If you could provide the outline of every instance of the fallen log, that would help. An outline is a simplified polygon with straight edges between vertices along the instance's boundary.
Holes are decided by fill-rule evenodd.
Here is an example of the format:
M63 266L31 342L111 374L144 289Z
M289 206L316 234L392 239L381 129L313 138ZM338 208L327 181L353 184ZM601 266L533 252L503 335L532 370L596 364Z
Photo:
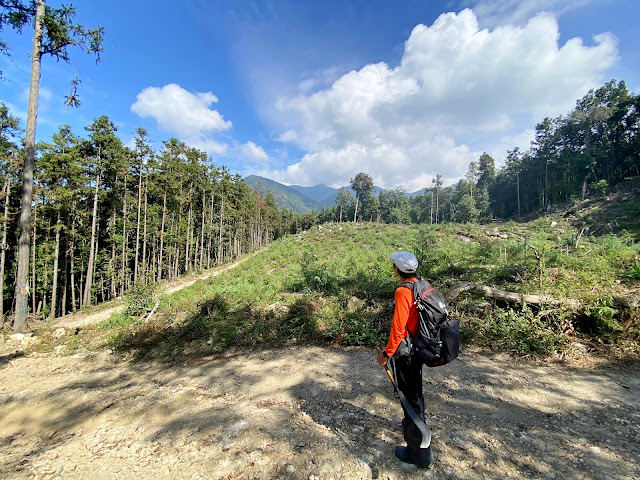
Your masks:
M463 281L458 283L450 290L446 293L445 298L449 304L454 303L459 295L466 292L489 299L498 300L510 303L520 303L534 305L538 306L547 305L562 307L569 307L576 310L582 309L584 305L581 301L574 299L557 299L546 295L524 294L506 291L484 285Z
M154 314L156 311L159 305L159 300L158 300L153 308L149 312L149 309L147 309L147 312L139 319L141 320L145 320L143 321L148 322Z

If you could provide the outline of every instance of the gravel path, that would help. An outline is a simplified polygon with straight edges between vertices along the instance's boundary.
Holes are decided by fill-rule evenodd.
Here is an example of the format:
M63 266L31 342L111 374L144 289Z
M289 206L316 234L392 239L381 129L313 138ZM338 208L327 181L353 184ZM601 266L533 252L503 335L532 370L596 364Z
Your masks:
M90 313L86 313L82 311L57 318L53 323L54 328L63 328L70 329L81 328L90 325L96 324L108 319L112 315L124 310L127 305L121 300L116 300L100 305L97 311ZM226 271L233 269L250 257L260 252L257 251L249 255L243 257L233 263L206 270L201 274L198 275L194 274L181 277L170 282L166 282L160 286L158 295L168 295L194 284L195 282L216 276Z

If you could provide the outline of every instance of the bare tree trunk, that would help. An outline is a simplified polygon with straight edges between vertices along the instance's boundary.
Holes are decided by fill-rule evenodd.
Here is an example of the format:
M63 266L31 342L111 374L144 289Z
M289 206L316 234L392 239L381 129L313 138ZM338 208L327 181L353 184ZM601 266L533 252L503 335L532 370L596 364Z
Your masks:
M353 222L355 223L357 218L357 214L359 203L359 195L356 195L356 203L354 213L354 218Z
M504 301L510 303L516 303L538 305L567 306L576 309L580 309L583 305L581 301L575 299L565 298L559 299L545 295L529 294L525 294L500 290L492 287L465 281L457 283L445 296L448 303L453 303L461 293L467 292L487 298Z
M123 228L121 254L121 275L120 296L123 297L126 289L126 279L125 279L127 259L126 258L126 253L127 235L126 231L127 215L127 176L125 172L124 179L123 208L122 214Z
M190 262L193 270L197 269L199 253L199 248L200 244L199 239L199 235L196 234L195 227L195 212L194 215L194 224L192 230L192 242L194 243L192 259Z
M50 319L53 320L56 318L57 298L56 299L57 291L58 269L59 258L60 235L60 231L62 227L60 219L61 217L59 209L57 212L56 234L55 238L54 259L53 268L52 289L51 304Z
M200 245L200 249L199 268L201 269L203 268L203 264L204 256L203 258L204 247L204 243L205 221L205 209L206 211L205 195L203 191L202 200L202 215L201 230Z
M82 297L82 287L84 283L84 278L85 266L83 260L81 256L80 263L81 261L80 276L80 280L79 284L78 291L79 296ZM82 300L82 298L81 299L80 297L80 301Z
M254 242L254 245L259 249L262 245L263 230L262 229L262 215L258 212L258 216L256 228L256 237L257 237Z
M431 199L430 218L430 224L433 224L434 203L434 194L432 190L431 195Z
M173 258L172 263L170 266L170 273L169 278L177 278L179 270L180 250L180 246L178 240L177 241L180 231L180 227L179 222L175 220L175 211L171 216L170 220L172 237L176 239L172 245L173 249Z
M67 256L65 256L64 282L63 288L63 292L61 302L61 317L65 317L66 313L67 293L69 285L68 284L69 264L69 260Z
M520 218L521 214L520 196L519 179L519 172L518 170L516 177L517 175L517 183L516 187L517 193L517 210L518 218Z
M175 245L174 243L175 249L174 247L175 253L175 260L173 274L172 278L178 278L179 274L180 249L180 247L178 242L177 239ZM177 227L176 230L178 230Z
M221 198L220 216L219 227L219 238L217 256L217 264L220 265L222 261L222 234L223 226L224 204L224 195L222 195Z
M207 259L207 269L210 269L211 254L213 226L213 217L214 201L214 197L212 194L211 199L211 204L209 221L208 230L208 236Z
M142 192L142 173L143 163L141 158L140 164L139 175L138 190L137 213L136 237L135 248L134 271L134 286L137 282L138 277L139 253L140 232L141 214Z
M192 212L192 205L190 202L188 214L188 219L186 229L186 237L184 271L187 272L190 268L190 246L191 234Z
M70 269L70 277L71 299L71 311L75 313L76 311L76 296L75 273L75 242L72 236L69 247ZM76 229L75 228L75 215L72 223L73 227L72 230Z
M111 246L112 248L110 264L109 270L111 274L110 285L110 298L112 299L117 296L116 279L116 262L115 245L115 241ZM115 228L116 219L114 210L110 223L109 230L113 231Z
M547 206L550 205L549 195L548 176L548 157L545 162L545 187L544 200L543 209L546 210Z
M2 313L4 313L4 278L7 244L7 235L11 185L11 176L13 169L13 162L14 154L12 153L9 159L9 168L4 182L3 191L5 198L3 221L3 229L0 259L0 294L1 298L0 303L0 308L2 308Z
M158 270L157 281L160 282L162 278L163 258L162 259L163 254L164 238L164 233L166 214L166 190L164 193L162 219L160 237L160 245L158 259Z
M156 275L157 261L157 257L156 253L158 250L159 239L154 237L154 238L150 246L150 252L148 257L148 261L145 265L145 272L148 272L150 274L145 276L145 284L150 277L152 282L155 281Z
M142 265L144 281L145 285L147 282L147 277L146 256L147 250L146 252L147 246L147 186L145 181L144 189L145 193L144 194L144 209L143 232L143 238L142 261Z
M35 200L36 200L33 212L33 216L32 247L31 256L32 272L31 281L32 309L32 313L36 313L36 264L35 260L36 256L36 234L37 212L37 195Z
M91 278L94 279L97 266L98 250L98 242L100 230L99 224L98 224L96 229L95 244L95 250L93 262L93 268L91 274ZM103 276L101 283L103 286L104 284L104 278ZM91 301L91 295L89 295L89 301ZM97 303L97 294L96 296L96 305Z
M91 298L91 291L93 276L93 270L95 250L97 221L98 199L98 195L101 178L101 174L99 168L96 175L96 184L94 194L94 202L93 209L92 226L90 244L90 249L88 261L82 305L83 306L89 305Z
M13 329L17 332L25 331L26 324L28 297L28 287L29 240L31 217L31 207L33 195L33 173L35 158L35 139L39 91L41 72L41 48L43 29L42 21L45 11L45 0L38 0L36 4L36 13L32 57L31 74L25 142L25 154L23 174L23 189L21 205L20 226L20 234L18 252L18 265L15 290L15 313Z

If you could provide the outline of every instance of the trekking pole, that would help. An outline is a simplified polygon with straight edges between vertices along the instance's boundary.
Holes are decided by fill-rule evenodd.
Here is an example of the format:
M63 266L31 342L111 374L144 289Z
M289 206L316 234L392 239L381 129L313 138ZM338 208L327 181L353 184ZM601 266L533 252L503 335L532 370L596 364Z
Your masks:
M422 440L419 448L429 448L431 441L431 433L429 428L426 424L424 420L422 420L411 406L406 398L397 385L392 374L387 365L382 368L384 368L401 401L403 408L421 432ZM376 346L375 350L378 355L382 354L380 347Z

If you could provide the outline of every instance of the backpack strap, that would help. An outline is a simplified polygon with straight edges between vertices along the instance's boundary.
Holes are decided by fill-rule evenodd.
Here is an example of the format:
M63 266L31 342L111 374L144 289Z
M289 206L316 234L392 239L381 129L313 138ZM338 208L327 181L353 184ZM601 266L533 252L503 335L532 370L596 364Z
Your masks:
M414 295L414 304L418 303L415 297L415 293L414 286L419 282L406 281L397 286L396 289L403 287L410 289ZM412 343L411 338L412 334L409 330L407 325L405 325L406 337L410 352L412 351ZM410 362L411 355L410 353L409 357Z
M403 287L408 288L414 293L414 304L418 303L421 297L423 297L429 292L435 290L435 288L431 286L427 280L422 277L418 277L418 282L413 282L407 281L400 284L397 288ZM415 289L420 283L424 283L427 288L421 293L420 293L419 289Z

